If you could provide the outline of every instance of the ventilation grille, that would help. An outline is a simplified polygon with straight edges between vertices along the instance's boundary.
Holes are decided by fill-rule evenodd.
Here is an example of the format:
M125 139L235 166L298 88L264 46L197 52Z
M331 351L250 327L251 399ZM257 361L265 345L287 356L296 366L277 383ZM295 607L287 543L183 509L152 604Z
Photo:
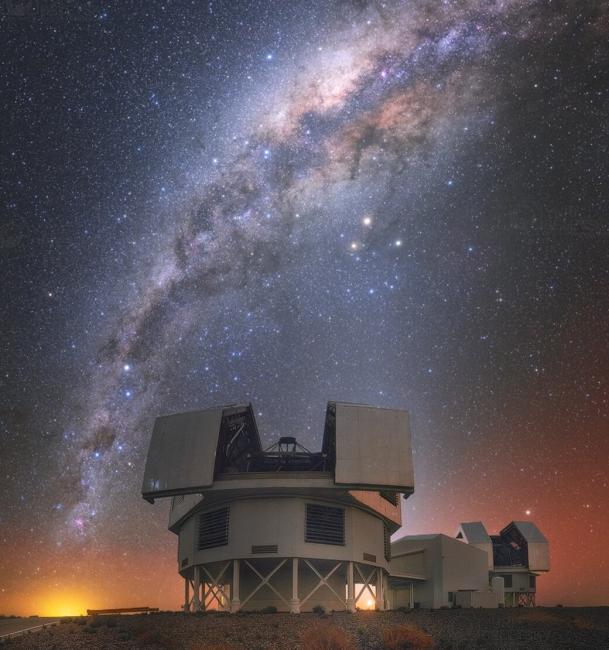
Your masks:
M389 530L386 525L384 528L384 556L387 562L391 560L391 541L390 537L391 537Z
M271 554L278 553L278 545L253 545L251 548L251 554Z
M376 561L376 555L364 552L363 555L363 559L364 561L373 562L375 563Z
M221 546L228 544L229 520L229 507L201 514L199 518L198 545L198 550Z
M343 509L312 504L306 504L306 525L305 542L339 545L345 545L344 526L344 521L345 517Z

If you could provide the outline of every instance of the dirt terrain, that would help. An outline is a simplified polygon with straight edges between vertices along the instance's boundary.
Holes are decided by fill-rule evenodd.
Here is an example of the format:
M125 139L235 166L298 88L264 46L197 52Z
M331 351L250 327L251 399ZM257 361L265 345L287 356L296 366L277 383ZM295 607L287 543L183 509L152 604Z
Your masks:
M479 648L566 649L609 649L609 608L540 608L528 609L411 611L308 614L302 615L249 613L234 615L211 613L200 615L167 612L145 615L65 619L58 624L5 641L7 647L32 650L77 649L242 650L372 650L416 648L461 649Z

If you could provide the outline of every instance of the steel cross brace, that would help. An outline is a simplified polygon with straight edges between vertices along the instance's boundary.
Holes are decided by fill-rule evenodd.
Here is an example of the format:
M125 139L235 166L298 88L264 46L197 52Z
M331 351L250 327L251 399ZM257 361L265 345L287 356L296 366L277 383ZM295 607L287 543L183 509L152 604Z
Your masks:
M270 582L270 580L275 573L287 562L287 559L283 559L265 578L249 561L245 560L244 562L258 577L261 581L251 593L241 603L241 608L266 584L288 607L290 604Z
M219 605L220 603L219 592L227 601L229 600L224 588L219 582L232 562L228 561L224 566L215 579L205 566L201 564L203 570L210 580L209 587L211 587L207 591L203 585L203 601L206 606L207 596L211 595L217 598Z
M312 563L305 559L303 560L318 577L320 579L318 583L306 597L300 601L301 606L305 602L321 587L325 585L334 593L340 602L346 606L346 602L334 589L327 581L335 572L339 568L343 565L342 561L338 562L326 576L322 576L312 564Z
M355 565L356 570L363 582L363 585L359 592L355 598L355 604L365 591L367 588L372 598L376 599L376 595L372 590L370 585L370 581L375 574L377 570L375 567L367 578L365 578L358 564Z

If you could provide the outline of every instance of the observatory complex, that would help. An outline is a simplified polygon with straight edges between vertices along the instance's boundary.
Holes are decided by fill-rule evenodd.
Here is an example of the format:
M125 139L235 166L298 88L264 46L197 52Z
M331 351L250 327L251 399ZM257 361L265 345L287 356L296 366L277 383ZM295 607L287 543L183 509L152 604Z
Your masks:
M461 523L454 538L442 534L407 536L392 543L390 538L402 525L400 501L414 493L414 482L409 417L407 411L336 402L328 402L321 451L310 452L291 437L281 437L275 444L263 450L251 404L233 405L160 417L156 420L147 456L142 492L147 501L171 496L169 529L178 536L178 570L184 581L184 611L218 609L232 612L269 608L297 613L321 606L327 610L386 609L420 606L434 608L455 605L466 607L526 606L535 604L536 575L549 569L548 542L532 522L512 522L497 535L490 536L481 522Z

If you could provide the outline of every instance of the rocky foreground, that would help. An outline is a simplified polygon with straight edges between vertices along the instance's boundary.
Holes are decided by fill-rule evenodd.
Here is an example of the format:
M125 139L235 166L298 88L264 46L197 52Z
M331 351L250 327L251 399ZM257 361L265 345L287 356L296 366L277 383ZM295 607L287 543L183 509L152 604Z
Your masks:
M473 648L572 649L584 648L609 650L609 608L536 608L529 609L410 611L313 614L302 615L249 613L234 615L215 613L196 615L169 612L145 615L64 619L58 624L4 642L8 647L32 650L74 649L227 650L400 650L408 648L467 649Z

